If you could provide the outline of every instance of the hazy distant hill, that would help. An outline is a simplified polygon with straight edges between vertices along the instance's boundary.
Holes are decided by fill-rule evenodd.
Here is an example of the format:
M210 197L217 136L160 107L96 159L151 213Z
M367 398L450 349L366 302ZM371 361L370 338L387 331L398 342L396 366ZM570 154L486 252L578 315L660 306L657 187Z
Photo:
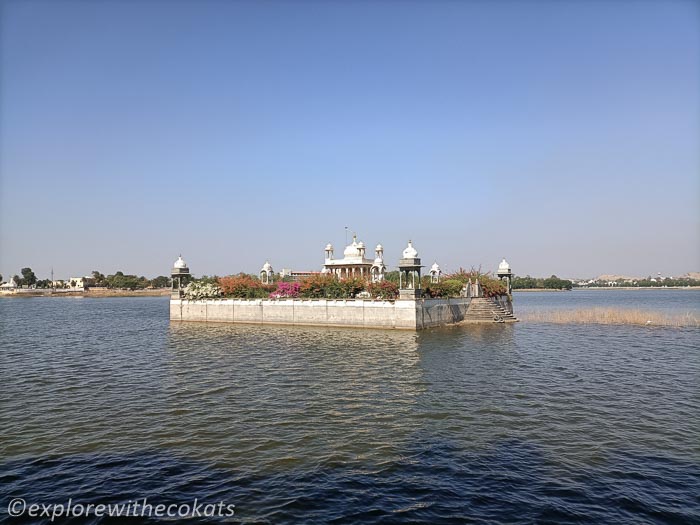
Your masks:
M635 277L623 275L613 274L604 274L595 278L596 281L616 281L620 280L627 281L639 281L647 278L646 276L640 277ZM700 280L700 272L689 272L676 278L686 278ZM653 279L657 277L656 275L652 275ZM669 277L667 276L663 276L662 278Z
M609 281L626 280L624 281L631 280L638 280L641 278L627 276L623 275L609 274L604 274L595 278L595 280L600 281Z

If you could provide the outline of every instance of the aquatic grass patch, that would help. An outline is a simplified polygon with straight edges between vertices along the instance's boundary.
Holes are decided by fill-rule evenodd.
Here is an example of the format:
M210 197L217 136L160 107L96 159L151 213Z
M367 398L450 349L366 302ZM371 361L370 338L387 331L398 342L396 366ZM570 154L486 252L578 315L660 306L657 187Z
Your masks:
M657 311L638 309L592 308L582 309L552 310L543 310L519 313L518 316L522 321L565 324L598 324L621 325L664 326L677 327L700 327L700 319L696 314L689 312L682 314L669 314Z

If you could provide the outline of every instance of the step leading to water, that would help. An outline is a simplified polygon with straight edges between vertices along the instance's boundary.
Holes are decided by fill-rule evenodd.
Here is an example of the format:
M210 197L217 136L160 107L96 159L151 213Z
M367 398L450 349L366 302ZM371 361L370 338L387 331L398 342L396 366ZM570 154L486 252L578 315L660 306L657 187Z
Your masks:
M517 318L497 301L491 298L472 298L471 302L465 315L465 321L476 322L495 322L499 323L512 322L518 322Z

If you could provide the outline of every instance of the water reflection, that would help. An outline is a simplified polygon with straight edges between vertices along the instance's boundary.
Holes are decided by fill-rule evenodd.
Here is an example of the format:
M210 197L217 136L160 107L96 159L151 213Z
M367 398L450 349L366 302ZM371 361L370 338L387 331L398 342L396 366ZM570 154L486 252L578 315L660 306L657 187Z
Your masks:
M214 453L218 462L233 461L240 466L242 460L255 464L256 468L287 468L290 464L307 461L342 462L375 456L385 460L398 455L397 449L408 440L417 423L410 416L417 399L424 389L417 335L411 332L325 328L177 323L170 326L168 337L169 371L166 385L174 412L209 418L205 430L209 439L217 441L236 451L235 458L217 449ZM175 424L167 428L177 442L192 442L192 437ZM208 443L200 449L202 454L213 454ZM261 450L271 458L270 462L260 461ZM204 411L203 403L217 405ZM211 420L211 412L216 414L216 421Z

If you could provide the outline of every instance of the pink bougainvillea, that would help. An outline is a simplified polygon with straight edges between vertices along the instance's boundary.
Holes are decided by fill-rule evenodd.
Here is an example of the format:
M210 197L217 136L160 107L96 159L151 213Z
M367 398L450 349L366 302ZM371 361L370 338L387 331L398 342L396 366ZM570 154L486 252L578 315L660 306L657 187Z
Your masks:
M270 298L294 298L299 297L300 283L296 282L279 282L275 291L270 294Z

